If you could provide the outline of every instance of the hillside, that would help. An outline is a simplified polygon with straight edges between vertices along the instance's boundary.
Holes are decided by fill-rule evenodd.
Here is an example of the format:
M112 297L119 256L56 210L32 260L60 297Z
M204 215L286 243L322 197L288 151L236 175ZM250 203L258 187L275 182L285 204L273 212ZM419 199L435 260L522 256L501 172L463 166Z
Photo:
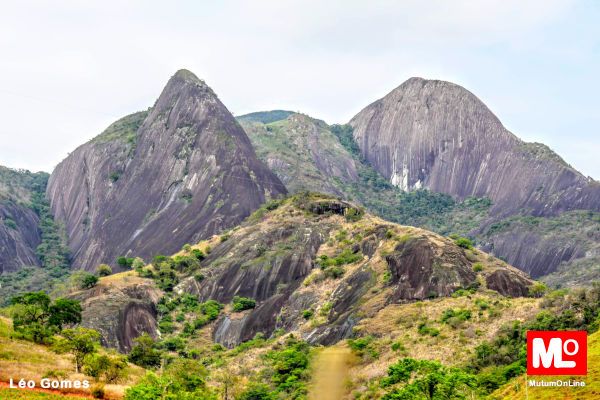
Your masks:
M138 256L148 259L159 253L172 253L188 242L196 241L237 224L265 201L285 193L285 187L257 158L244 131L210 88L189 71L180 70L170 79L154 106L147 111L130 115L116 122L99 136L78 148L57 166L50 178L47 193L54 215L65 227L73 257L73 268L92 270L100 263L115 265L118 256Z
M600 183L585 177L569 165L545 145L537 143L526 143L507 130L493 113L475 96L464 88L448 82L411 78L384 97L367 106L350 121L354 137L363 157L392 184L406 191L423 188L450 195L459 200L471 197L491 199L490 217L479 223L479 227L470 233L484 250L493 253L537 278L559 269L568 270L573 266L584 270L565 278L566 282L579 284L586 283L582 276L598 278L596 271L599 263L597 255L600 202ZM535 226L513 223L514 218L538 218L545 227L559 220L575 226L580 222L579 209L590 213L586 221L586 234L575 229L568 230L566 243L554 240L553 235L565 234L564 229L558 230L545 229L540 232ZM587 235L586 240L581 242L577 239Z
M55 222L44 195L49 175L43 172L37 173L0 167L0 287L0 306L4 305L10 297L20 292L44 289L50 291L55 283L64 279L69 270L69 254L66 244L66 238L61 226Z

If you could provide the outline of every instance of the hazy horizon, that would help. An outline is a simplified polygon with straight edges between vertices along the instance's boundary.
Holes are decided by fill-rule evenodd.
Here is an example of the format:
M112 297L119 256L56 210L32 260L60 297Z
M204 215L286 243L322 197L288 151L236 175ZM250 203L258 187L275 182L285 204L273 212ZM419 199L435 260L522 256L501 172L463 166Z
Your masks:
M7 4L0 18L0 106L3 111L3 125L0 129L0 165L48 172L70 152L98 134L118 118L151 106L171 75L181 68L188 69L207 82L234 115L277 109L296 111L333 123L344 123L363 108L413 76L450 81L461 85L481 99L512 133L524 140L543 142L585 175L599 179L600 127L600 82L596 76L600 66L600 6L591 1L520 1L450 2L335 1L324 4L314 1L294 1L250 3L237 1L203 4L188 2L88 2L81 4L65 0L53 3L35 2Z

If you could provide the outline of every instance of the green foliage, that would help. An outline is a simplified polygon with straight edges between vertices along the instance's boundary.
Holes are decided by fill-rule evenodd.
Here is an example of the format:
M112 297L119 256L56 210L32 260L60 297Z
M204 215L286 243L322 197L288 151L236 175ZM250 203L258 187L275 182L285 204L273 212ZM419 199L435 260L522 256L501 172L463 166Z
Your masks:
M201 261L206 257L202 250L198 249L193 249L192 248L191 253L198 261Z
M259 122L264 124L268 124L288 118L291 115L295 113L291 111L279 110L274 110L272 111L254 112L237 117L238 120L242 121Z
M121 171L114 171L116 172L112 172L109 176L110 181L114 183L118 181L122 173Z
M358 252L354 252L350 249L345 249L335 257L331 258L326 255L321 255L317 262L321 267L321 268L325 269L330 266L340 266L354 263L363 259L362 253Z
M257 383L251 383L237 398L237 400L277 400L276 396L268 385Z
M131 258L123 256L119 256L116 261L118 265L124 268L130 268L132 267L135 260L135 258Z
M107 383L116 383L125 377L125 375L127 364L126 360L121 356L92 353L85 356L83 360L83 372L87 375L99 379L103 377Z
M232 299L233 309L236 312L244 311L245 310L254 308L256 305L256 301L253 299L244 297L236 296Z
M217 396L206 384L207 373L205 367L198 361L186 359L177 359L167 366L163 374L159 376L153 373L148 373L138 384L127 389L125 393L125 400L218 400Z
M105 264L101 264L97 267L96 272L96 274L101 277L108 276L112 274L112 269L109 265Z
M529 296L538 298L543 296L548 290L548 288L544 283L540 282L535 282L534 284L529 287Z
M484 267L482 263L477 262L473 264L472 268L474 272L479 272L483 271Z
M461 237L456 235L451 235L451 237L454 241L456 245L465 249L472 249L473 247L473 242L469 239L465 237Z
M95 287L98 282L99 278L95 275L85 272L84 273L80 275L79 288L82 289L89 289Z
M144 368L156 368L160 366L161 362L161 353L156 348L156 343L152 337L146 333L145 333L134 340L134 345L128 356L129 361Z
M427 335L432 336L434 337L439 335L440 333L439 329L432 327L429 326L427 322L420 322L418 325L418 333L422 335Z
M442 314L440 322L445 323L455 328L459 326L464 322L471 318L471 311L464 309L446 309Z
M101 336L96 330L80 327L72 329L66 329L61 332L61 337L54 345L55 349L60 352L67 352L72 354L75 358L76 372L79 372L83 364L85 357L95 352L96 350L96 346L99 346Z
M16 222L11 218L9 217L5 217L5 218L1 220L7 227L11 229L16 230L18 229L17 226Z
M314 315L314 311L310 309L305 309L307 310L303 310L302 315L303 318L306 319L310 319Z
M477 380L475 376L457 368L451 368L443 366L438 362L425 360L416 360L409 358L405 358L389 367L387 376L380 381L383 388L394 387L381 399L390 400L453 400L473 398L478 397Z
M351 350L358 356L363 358L367 356L373 359L379 358L379 353L375 347L374 342L375 338L371 335L355 339L349 339L348 344Z
M305 398L307 391L306 383L310 376L308 368L309 368L310 357L309 346L306 342L296 340L293 336L286 341L284 348L280 350L273 350L266 354L266 358L270 363L272 370L271 381L276 389L276 392L284 393L286 399L296 399Z
M81 322L81 307L79 302L74 300L59 298L52 302L48 295L43 292L30 292L22 295L13 297L11 301L13 308L12 314L14 331L20 334L24 337L38 343L46 343L52 336L52 335L61 331L63 325L77 323Z
M476 347L474 356L470 362L469 369L476 372L481 372L479 376L480 384L489 392L498 388L510 379L523 373L526 367L526 331L531 330L584 330L591 334L598 330L600 311L600 283L595 283L592 288L575 290L571 293L561 292L550 293L541 304L552 309L542 311L533 319L524 323L516 321L501 328L495 338Z

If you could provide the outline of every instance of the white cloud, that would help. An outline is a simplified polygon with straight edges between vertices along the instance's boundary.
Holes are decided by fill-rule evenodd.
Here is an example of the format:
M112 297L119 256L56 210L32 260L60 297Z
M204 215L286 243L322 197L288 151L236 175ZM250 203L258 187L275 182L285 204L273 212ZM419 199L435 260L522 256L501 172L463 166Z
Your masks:
M155 2L141 1L126 2L94 1L15 2L2 5L0 13L0 108L3 112L3 123L0 129L0 164L49 170L72 149L95 135L115 118L151 105L169 76L180 67L189 68L211 85L230 109L236 113L275 108L285 108L305 112L331 122L344 122L363 107L413 75L457 81L483 97L505 123L502 113L515 116L517 129L526 111L516 109L507 99L520 97L518 81L527 79L526 73L508 88L515 59L535 57L542 48L550 53L547 30L562 22L577 4L560 0L538 1L333 1L293 1ZM571 45L562 44L562 51L578 54Z

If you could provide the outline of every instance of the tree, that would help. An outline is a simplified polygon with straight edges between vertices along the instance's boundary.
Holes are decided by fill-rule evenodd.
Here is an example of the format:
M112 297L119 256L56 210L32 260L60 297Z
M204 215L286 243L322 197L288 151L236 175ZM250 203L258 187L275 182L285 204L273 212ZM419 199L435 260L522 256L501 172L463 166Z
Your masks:
M56 299L53 303L46 293L42 292L30 292L22 295L13 297L10 303L15 307L12 316L14 330L37 343L44 343L54 334L59 332L65 324L79 323L81 320L81 307L78 301L62 298Z
M79 373L82 365L86 356L95 352L101 337L99 333L96 330L80 327L73 329L66 329L62 331L62 338L56 344L55 348L60 352L67 352L73 354L75 361L76 372Z
M83 278L81 282L81 286L79 286L83 289L89 289L95 286L96 286L97 283L99 279L96 275L90 274L86 274Z
M124 377L127 364L123 356L92 353L85 356L83 363L84 368L83 369L85 374L98 379L103 376L106 382L111 383L117 382Z
M161 360L161 353L156 348L156 344L153 338L146 333L145 333L134 340L135 345L128 356L129 361L145 368L155 368L160 366Z
M233 305L233 310L237 312L245 310L254 308L256 305L256 301L253 299L244 297L236 296L235 296L232 301Z
M117 264L122 267L125 268L131 268L135 260L135 258L130 258L122 256L121 256L117 258Z
M106 276L108 276L112 274L112 269L109 265L105 264L101 264L97 267L96 272L96 274L101 277Z

